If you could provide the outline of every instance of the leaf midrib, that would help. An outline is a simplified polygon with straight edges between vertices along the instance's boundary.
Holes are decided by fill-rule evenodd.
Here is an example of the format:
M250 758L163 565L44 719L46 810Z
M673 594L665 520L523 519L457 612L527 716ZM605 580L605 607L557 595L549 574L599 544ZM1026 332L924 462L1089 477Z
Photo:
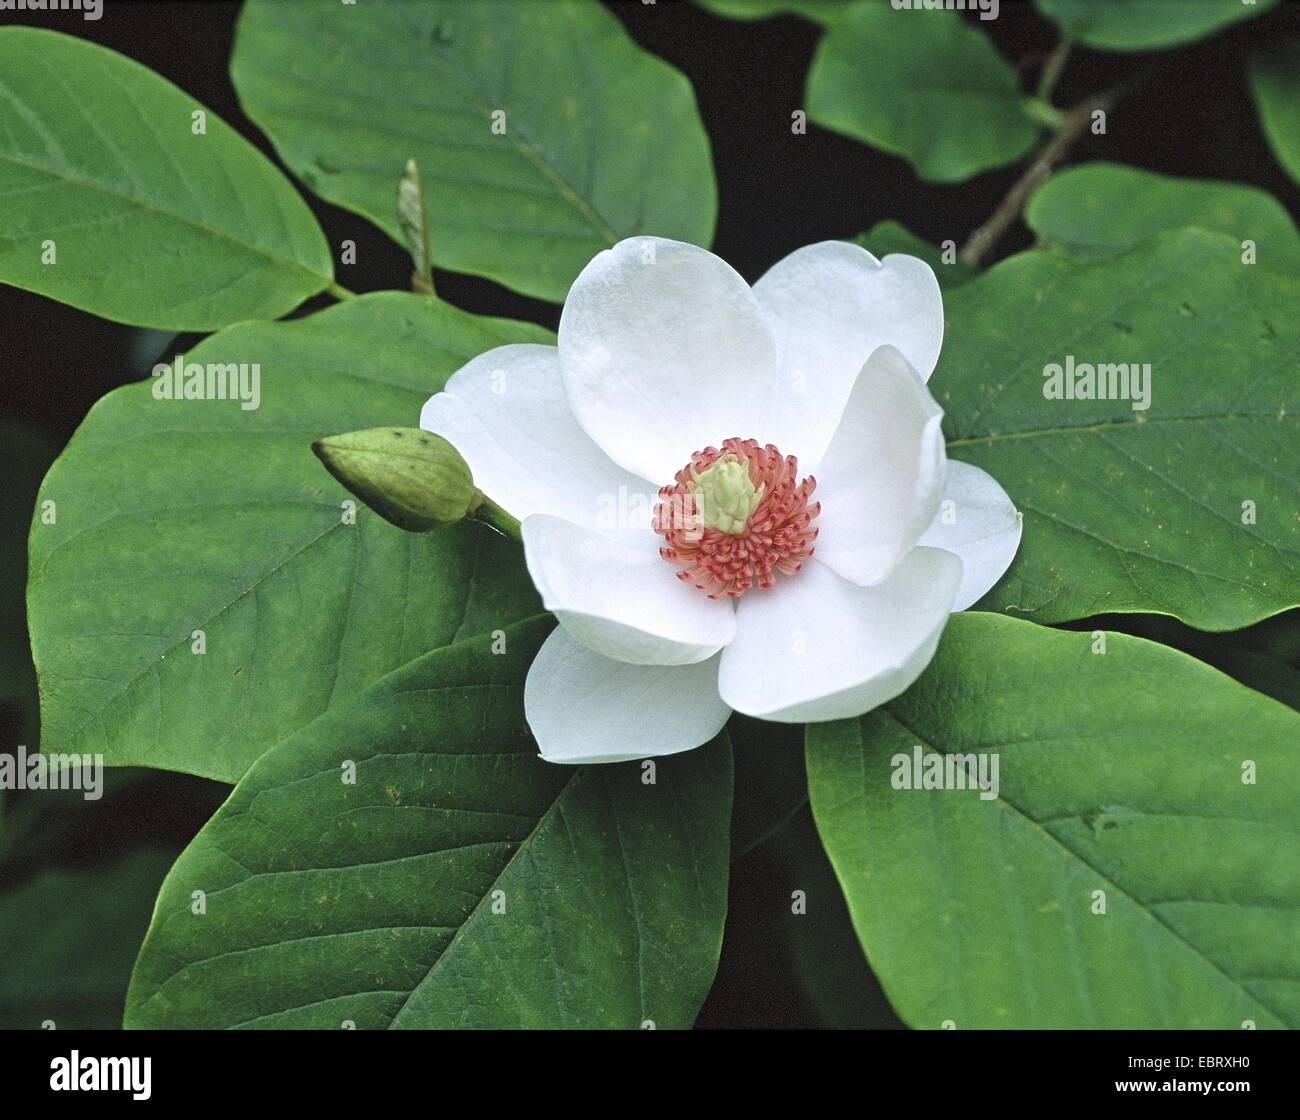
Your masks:
M587 767L581 767L563 784L541 814L531 830L505 862L448 943L430 964L424 976L414 984L392 1016L386 1029L393 1029L412 998L431 978L439 967L449 956L467 930L475 920L485 902L491 897L493 890L514 865L516 860L531 847L541 828L549 819L567 793L586 772ZM641 969L638 961L638 980L641 981Z
M264 248L194 217L159 206L138 196L127 194L91 180L60 172L51 168L22 159L0 150L0 160L13 164L77 187L93 191L119 200L140 210L170 219L237 246L241 249L269 261L277 267L295 270L321 282L321 290L333 282L332 277L316 271L294 258L283 257Z
M257 950L298 940L308 940L333 936L344 936L358 932L370 932L368 929L359 931L337 931L308 935L286 941L270 942L254 946L244 946L239 949L226 951L211 957L202 958L186 962L184 966L153 985L153 989L138 1007L143 1008L160 996L165 985L190 967L237 953ZM424 657L439 656L453 652L458 646L474 640L479 635L471 635L456 640L445 646L426 651L383 674L347 702L348 705L359 702L361 698L372 691L384 687L389 678L409 668L412 662ZM319 867L261 872L253 872L224 850L217 845L219 851L238 866L245 871L245 876L237 881L210 893L208 897L242 886L255 879L287 874L337 870L349 870L365 863L355 863L323 868ZM510 867L515 859L533 839L541 825L556 806L564 794L584 771L585 767L576 771L564 784L541 814L529 833L493 879L493 887ZM471 912L459 926L456 933L446 947L429 967L424 977L407 992L402 1004L394 1014L389 1027L417 989L422 985L473 918L483 903L491 894L491 886L484 893ZM265 758L277 747L296 736L304 733L311 724L329 715L331 709L325 709L302 727L289 732L269 745L261 757ZM511 624L509 629L514 630L527 626L549 617L549 612L541 611L528 616ZM409 925L399 927L387 926L373 927L377 929L404 928L430 928L449 929L454 927L446 926L432 926L427 924ZM272 788L282 788L295 782L319 777L319 772L309 775L296 777L287 783L282 782ZM248 805L241 806L238 812L247 813L250 806L267 790L258 790L249 800ZM428 852L411 853L401 858L423 857L450 849L442 849ZM501 843L510 844L508 840L477 841L473 846ZM297 1008L282 1009L256 1017L254 1021ZM145 939L152 935L158 916L155 912ZM133 968L131 981L134 986L141 957L137 957L135 968ZM200 831L200 835L213 827L215 817L204 825ZM244 781L249 771L240 777L236 785ZM368 994L376 990L367 988L364 993L353 994ZM248 1024L241 1023L232 1025L231 1029ZM326 1001L321 1000L302 1006L312 1006L316 1003ZM494 752L493 757L502 757L498 752ZM390 860L376 861L382 863L391 862ZM222 812L227 808L223 805ZM386 754L391 752L380 752Z
M1086 867L1127 900L1140 912L1156 923L1193 954L1225 979L1233 989L1276 1019L1281 1025L1286 1023L1284 1016L1260 997L1251 992L1146 904L1125 889L1083 855L1065 844L1022 808L1004 796L1000 788L993 802L1031 826L1033 834L1046 838L1048 843ZM922 745L937 754L947 757L949 753L911 727L890 708L883 707L878 710ZM861 721L856 721L858 734L864 756L866 752L861 732Z
M340 519L310 539L271 568L263 572L247 587L204 620L199 628L207 630L211 624L287 565L298 559L344 523ZM109 708L138 685L150 672L155 671L167 656L191 640L187 633L171 645L128 680L90 716L63 734L69 742L97 719L101 720ZM420 657L436 651L449 649L462 641L469 640L477 635L459 635L464 625L464 614L449 644L424 651L390 670L395 673ZM294 728L266 746L267 751L302 729ZM333 705L333 693L330 699L314 719L327 712ZM545 611L517 621L529 622L545 616ZM463 611L468 612L471 587L467 587ZM377 684L389 674L384 673L371 684ZM476 547L475 566L479 555ZM204 777L214 777L210 774L200 774Z
M618 242L620 236L604 220L591 204L570 185L542 153L538 145L521 130L508 128L506 133L516 150L556 187L558 192L597 232L611 246ZM473 99L480 110L491 119L492 106L473 84L466 73L450 59L431 47L430 53L443 69L454 76ZM419 30L406 16L404 7L395 9L413 30Z
M514 148L554 189L554 193L571 207L596 233L602 241L613 247L621 237L576 189L572 187L542 153L539 146L513 123L505 134ZM443 71L454 79L457 85L479 110L490 119L493 106L472 81L469 75L430 44L426 53ZM424 29L411 22L401 7L384 10L398 13L410 32L421 40L425 39ZM342 43L335 39L342 49L353 50L357 44L350 41ZM420 169L432 179L439 179L436 169ZM306 33L320 35L320 27L314 25L306 27ZM440 111L441 107L435 103L428 107L433 111ZM300 84L295 76L291 81ZM282 15L277 12L277 23Z
M1253 420L1274 423L1296 422L1300 417L1274 413L1224 414L1164 417L1153 419L1114 421L1104 421L1086 425L1065 425L1060 427L993 433L981 436L957 437L946 441L947 448L978 445L987 445L1008 440L1035 439L1055 435L1075 435L1115 429L1159 427L1164 425L1206 423L1242 420Z
M192 639L187 633L150 661L137 673L125 682L112 696L108 697L94 714L64 733L64 738L70 741L97 719L103 720L103 713L131 690L173 652ZM312 538L269 569L262 573L232 599L222 605L199 625L198 629L206 630L218 618L288 564L295 560L343 524L341 519ZM43 678L45 674L38 669L38 676Z

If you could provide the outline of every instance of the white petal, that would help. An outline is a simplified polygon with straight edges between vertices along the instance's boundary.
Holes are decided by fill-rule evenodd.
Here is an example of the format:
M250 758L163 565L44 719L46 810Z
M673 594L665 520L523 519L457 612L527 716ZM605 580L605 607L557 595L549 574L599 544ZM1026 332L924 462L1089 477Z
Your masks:
M648 530L624 533L617 539L547 515L533 515L521 523L527 567L547 609L553 611L570 636L597 653L634 664L681 665L707 660L735 636L735 610L730 601L708 599L702 592L677 579L674 567L657 554L663 540Z
M944 485L945 447L941 427L943 413L917 374L894 347L883 347L873 353L861 371L826 454L816 473L816 499L821 502L815 557L855 584L872 585L884 580L925 531L939 507Z
M642 478L663 486L688 462L691 454L733 436L770 440L765 421L776 378L775 347L771 332L748 284L723 261L697 246L651 237L628 239L594 257L573 284L565 304L559 328L559 354L566 395L578 421L610 458Z
M720 731L731 713L717 693L718 657L687 666L635 665L603 657L573 640L562 628L557 628L542 646L529 669L524 692L525 715L544 760L560 763L618 762L676 753L706 743Z
M917 543L926 546L943 549L959 556L963 565L963 577L953 610L964 610L976 602L994 586L1009 566L1019 546L1023 520L1006 493L993 477L976 467L949 459L947 466L947 477L940 511Z
M880 345L894 345L925 380L932 373L940 351L944 325L941 293L931 267L917 258L896 254L879 261L862 247L846 242L828 241L801 248L775 264L755 285L753 291L776 335L780 389L773 403L777 432L774 441L783 452L796 455L805 472L815 473L861 367Z
M915 548L885 583L866 589L844 580L815 559L768 591L749 591L738 602L736 639L723 651L719 684L723 700L736 710L752 716L780 722L820 721L857 716L902 693L924 669L933 655L962 575L958 558L938 549Z
M467 461L477 487L518 520L537 513L551 514L588 527L605 528L629 524L648 527L656 490L616 465L590 439L569 410L560 379L557 349L546 345L518 344L496 348L472 360L448 379L444 391L432 396L421 411L420 427L447 438Z

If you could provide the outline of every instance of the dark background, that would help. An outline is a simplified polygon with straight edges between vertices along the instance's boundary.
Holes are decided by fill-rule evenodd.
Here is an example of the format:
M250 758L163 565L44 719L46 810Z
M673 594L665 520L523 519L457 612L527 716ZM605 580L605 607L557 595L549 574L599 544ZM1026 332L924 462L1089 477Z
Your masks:
M986 173L958 186L923 184L904 161L810 125L802 137L789 129L822 28L789 15L755 22L728 21L676 0L609 3L637 43L676 66L692 80L713 149L719 192L719 219L713 249L751 281L793 248L828 238L850 238L889 218L932 242L963 239L992 212L1018 175L1017 167ZM856 956L856 943L804 806L798 729L760 760L744 749L746 726L737 725L737 851L728 931L717 985L700 1018L700 1026L900 1025ZM1300 192L1275 162L1259 128L1244 72L1252 41L1300 32L1300 6L1291 3L1189 48L1153 55L1109 54L1076 48L1054 94L1056 105L1067 106L1156 62L1163 63L1153 81L1109 113L1107 136L1084 135L1070 160L1108 159L1173 175L1251 183L1276 196L1294 215L1300 208ZM194 341L111 323L24 291L0 286L0 436L4 438L2 510L5 537L0 647L23 658L21 551L39 478L19 476L12 451L37 445L47 460L63 447L94 401L119 384L142 377L159 357ZM12 794L0 803L0 892L54 863L85 867L143 843L180 848L220 802L226 787L183 776L131 771L102 802L43 808ZM164 3L106 0L103 19L86 22L79 13L0 12L0 20L54 28L113 48L158 71L221 116L274 160L272 147L240 111L227 71L239 5L222 1ZM1300 645L1295 613L1235 635L1208 637L1166 620L1133 616L1082 622L1156 637L1234 671L1243 648L1295 662ZM302 190L333 246L354 238L360 263L338 267L338 281L356 292L407 287L411 264L404 250L362 219ZM1057 34L1027 3L1003 0L998 20L975 23L1022 72L1028 90ZM559 306L522 297L483 279L436 271L439 296L469 311L558 324ZM0 745L36 744L31 689L0 689ZM1017 225L996 249L995 258L1029 246L1029 232ZM789 913L793 889L808 891L808 916ZM294 315L333 302L318 296ZM843 976L826 972L832 961L844 962Z

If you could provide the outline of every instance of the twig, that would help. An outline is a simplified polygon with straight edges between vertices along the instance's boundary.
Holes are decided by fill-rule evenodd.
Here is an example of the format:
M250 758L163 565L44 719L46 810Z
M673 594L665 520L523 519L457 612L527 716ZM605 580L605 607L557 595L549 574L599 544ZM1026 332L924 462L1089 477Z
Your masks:
M1061 124L1046 141L990 217L971 234L958 253L959 261L973 267L978 265L1019 216L1029 195L1064 157L1088 126L1096 110L1109 111L1125 90L1117 88L1091 97L1067 111Z
M1068 37L1062 39L1047 58L1042 68L1039 84L1036 93L1036 98L1049 103L1057 81L1069 57L1073 43Z
M1115 104L1144 87L1168 70L1164 61L1152 64L1132 78L1098 94L1088 97L1063 114L1061 121L991 216L971 234L958 253L960 262L973 267L978 265L1020 214L1030 193L1058 164L1088 126L1097 110L1108 112ZM1042 79L1054 82L1060 66L1068 53L1068 43L1061 43L1045 65Z

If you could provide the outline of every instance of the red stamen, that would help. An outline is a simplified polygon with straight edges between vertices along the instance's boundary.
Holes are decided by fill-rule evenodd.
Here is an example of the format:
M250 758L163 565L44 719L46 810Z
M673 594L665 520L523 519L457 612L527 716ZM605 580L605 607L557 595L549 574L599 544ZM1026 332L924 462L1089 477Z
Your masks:
M683 566L676 576L707 592L710 598L738 597L755 585L768 589L775 584L775 572L793 576L811 555L818 530L810 525L820 511L820 503L808 504L817 484L811 475L797 483L797 459L793 456L783 457L776 447L734 437L724 441L721 449L709 447L692 455L690 463L675 475L675 484L661 488L651 527L667 539L659 554L666 560ZM763 498L738 535L703 526L688 484L727 452L748 463L750 480L755 488L764 487Z

